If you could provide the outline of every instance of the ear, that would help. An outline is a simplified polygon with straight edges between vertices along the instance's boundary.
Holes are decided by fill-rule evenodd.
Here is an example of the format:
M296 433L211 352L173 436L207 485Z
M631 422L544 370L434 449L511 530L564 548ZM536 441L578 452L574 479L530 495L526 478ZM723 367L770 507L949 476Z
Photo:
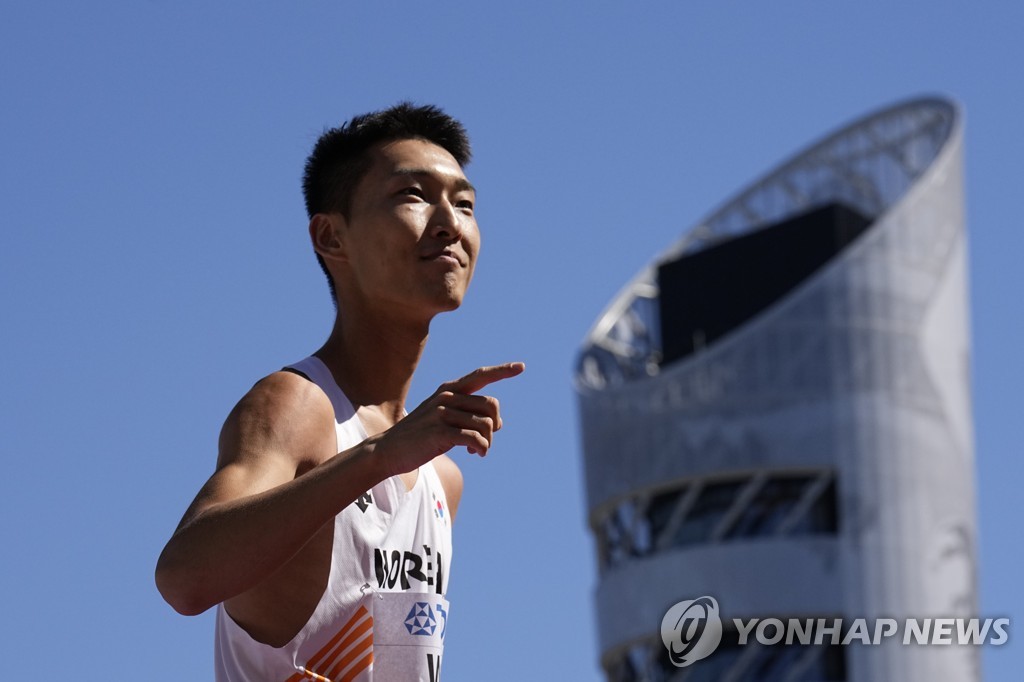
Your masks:
M309 232L314 250L326 261L346 260L347 255L342 235L346 226L344 217L339 213L317 213L310 219Z

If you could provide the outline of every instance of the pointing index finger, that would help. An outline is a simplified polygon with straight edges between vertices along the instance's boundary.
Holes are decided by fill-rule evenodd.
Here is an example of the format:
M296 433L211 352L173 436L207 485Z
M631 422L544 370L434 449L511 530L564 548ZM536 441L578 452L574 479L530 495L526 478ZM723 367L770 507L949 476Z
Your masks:
M516 376L523 372L525 368L525 364L521 362L513 362L495 366L481 367L458 379L445 384L443 388L456 393L471 394L492 383Z

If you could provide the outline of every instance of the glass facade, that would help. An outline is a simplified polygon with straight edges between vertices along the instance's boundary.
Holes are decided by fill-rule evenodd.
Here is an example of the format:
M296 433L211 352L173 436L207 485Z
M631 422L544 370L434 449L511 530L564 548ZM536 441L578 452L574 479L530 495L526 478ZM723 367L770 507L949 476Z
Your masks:
M600 567L602 571L614 568L629 560L648 557L661 552L711 543L748 541L763 538L818 534L835 535L839 529L834 476L830 471L816 472L784 472L718 476L686 481L651 493L638 493L614 505L596 518L595 529L599 547Z

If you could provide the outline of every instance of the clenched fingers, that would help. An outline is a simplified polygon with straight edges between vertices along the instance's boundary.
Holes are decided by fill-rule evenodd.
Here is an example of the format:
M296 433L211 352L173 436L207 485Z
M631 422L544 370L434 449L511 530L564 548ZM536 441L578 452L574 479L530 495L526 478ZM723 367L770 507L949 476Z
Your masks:
M488 416L484 416L449 406L442 405L438 407L442 421L447 425L459 430L464 438L470 438L473 442L465 444L470 453L478 453L484 456L491 445L494 428L494 421Z
M438 394L438 403L443 405L490 418L494 431L500 430L502 423L500 416L500 405L496 398L489 396L460 394L448 391L444 391Z

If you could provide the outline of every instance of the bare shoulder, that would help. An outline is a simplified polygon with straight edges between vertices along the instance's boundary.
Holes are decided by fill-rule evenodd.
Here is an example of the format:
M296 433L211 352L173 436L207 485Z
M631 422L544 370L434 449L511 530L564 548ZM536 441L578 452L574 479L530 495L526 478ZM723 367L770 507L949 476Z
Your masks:
M329 399L317 385L305 378L292 372L280 371L269 375L256 383L237 404L226 419L220 438L218 468L234 462L242 463L266 457L293 459L297 467L316 464L323 459L325 445L330 444L330 454L334 454L334 411Z
M452 519L454 520L463 490L463 476L457 464L446 454L442 454L432 460L435 469L442 483Z
M334 410L328 397L316 384L292 372L275 372L256 383L242 398L227 417L221 430L217 460L217 471L232 470L250 480L242 486L248 494L290 480L335 454Z
M260 493L292 480L314 466L334 455L336 442L333 409L328 398L315 384L291 372L275 372L259 381L246 393L229 414L221 430L216 470L202 487L183 517L179 530L210 508L222 503Z

